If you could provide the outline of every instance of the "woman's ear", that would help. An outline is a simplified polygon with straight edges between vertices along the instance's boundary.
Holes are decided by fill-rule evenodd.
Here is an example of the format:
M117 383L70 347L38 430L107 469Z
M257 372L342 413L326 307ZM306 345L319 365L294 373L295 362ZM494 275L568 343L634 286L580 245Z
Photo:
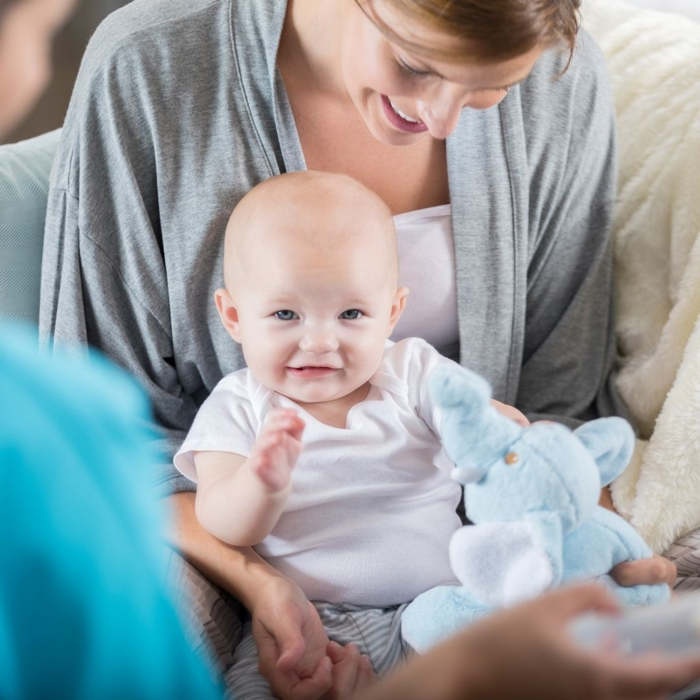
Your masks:
M403 312L405 307L407 297L409 293L409 289L403 285L397 289L394 295L392 303L388 332L387 330L387 338L391 335L395 326Z
M240 328L237 308L234 304L230 294L226 289L222 288L215 291L214 296L217 309L223 325L234 341L240 343Z

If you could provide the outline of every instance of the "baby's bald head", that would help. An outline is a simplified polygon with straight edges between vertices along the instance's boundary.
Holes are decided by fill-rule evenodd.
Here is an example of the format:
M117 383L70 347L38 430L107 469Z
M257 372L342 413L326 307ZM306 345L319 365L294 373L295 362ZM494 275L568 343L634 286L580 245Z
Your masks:
M224 274L226 288L234 295L238 282L250 284L257 274L264 274L266 257L274 252L289 251L289 265L301 257L305 263L312 258L321 261L352 251L361 253L369 265L381 265L382 273L396 287L398 276L396 236L391 212L381 198L349 176L311 171L301 171L274 177L256 186L243 197L235 208L227 224L224 254Z
M240 344L250 373L263 385L301 403L322 403L342 398L366 387L380 365L387 341L404 309L408 290L399 286L396 238L391 212L378 196L348 176L311 172L300 172L272 178L252 189L237 205L227 227L224 257L226 289L217 289L214 296L220 317L229 335ZM320 370L322 375L306 376L304 369Z

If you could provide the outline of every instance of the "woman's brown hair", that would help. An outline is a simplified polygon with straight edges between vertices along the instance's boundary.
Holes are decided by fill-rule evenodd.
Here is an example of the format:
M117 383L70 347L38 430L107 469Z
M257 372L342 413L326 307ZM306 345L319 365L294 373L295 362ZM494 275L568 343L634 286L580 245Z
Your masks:
M581 0L356 0L360 7L390 40L412 52L448 61L469 58L487 62L507 60L526 53L537 46L548 47L560 44L568 48L571 56L579 27L579 11ZM399 15L428 28L458 40L456 45L444 46L428 46L417 38L401 36L383 20L380 5L395 10Z
M0 19L2 19L2 16L6 10L10 7L10 5L16 4L19 0L0 0Z

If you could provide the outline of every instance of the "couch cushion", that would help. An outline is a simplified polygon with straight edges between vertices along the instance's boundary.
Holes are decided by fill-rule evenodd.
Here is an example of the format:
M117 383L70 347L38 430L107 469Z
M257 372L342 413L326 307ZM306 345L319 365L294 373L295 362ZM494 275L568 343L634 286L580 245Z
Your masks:
M60 134L60 129L35 138L12 144L0 146L0 317L29 320L36 323L38 316L39 292L44 223L50 170Z

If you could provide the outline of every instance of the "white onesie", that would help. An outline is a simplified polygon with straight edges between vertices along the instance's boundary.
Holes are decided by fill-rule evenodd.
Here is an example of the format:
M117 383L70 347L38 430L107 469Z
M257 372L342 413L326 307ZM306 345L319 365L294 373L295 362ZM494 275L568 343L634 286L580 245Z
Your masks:
M285 508L274 530L254 549L281 572L297 582L310 600L384 607L412 600L416 595L436 585L457 583L448 562L449 537L461 525L456 509L462 491L449 475L453 465L442 449L438 436L439 413L429 397L427 376L440 363L454 364L421 339L410 338L394 343L387 341L382 363L371 379L369 397L349 410L345 429L323 424L286 397L259 384L246 368L225 376L202 405L187 436L175 458L175 466L190 479L196 480L193 458L194 451L223 451L248 456L269 410L276 407L295 407L306 424L301 455L292 473L292 488Z

